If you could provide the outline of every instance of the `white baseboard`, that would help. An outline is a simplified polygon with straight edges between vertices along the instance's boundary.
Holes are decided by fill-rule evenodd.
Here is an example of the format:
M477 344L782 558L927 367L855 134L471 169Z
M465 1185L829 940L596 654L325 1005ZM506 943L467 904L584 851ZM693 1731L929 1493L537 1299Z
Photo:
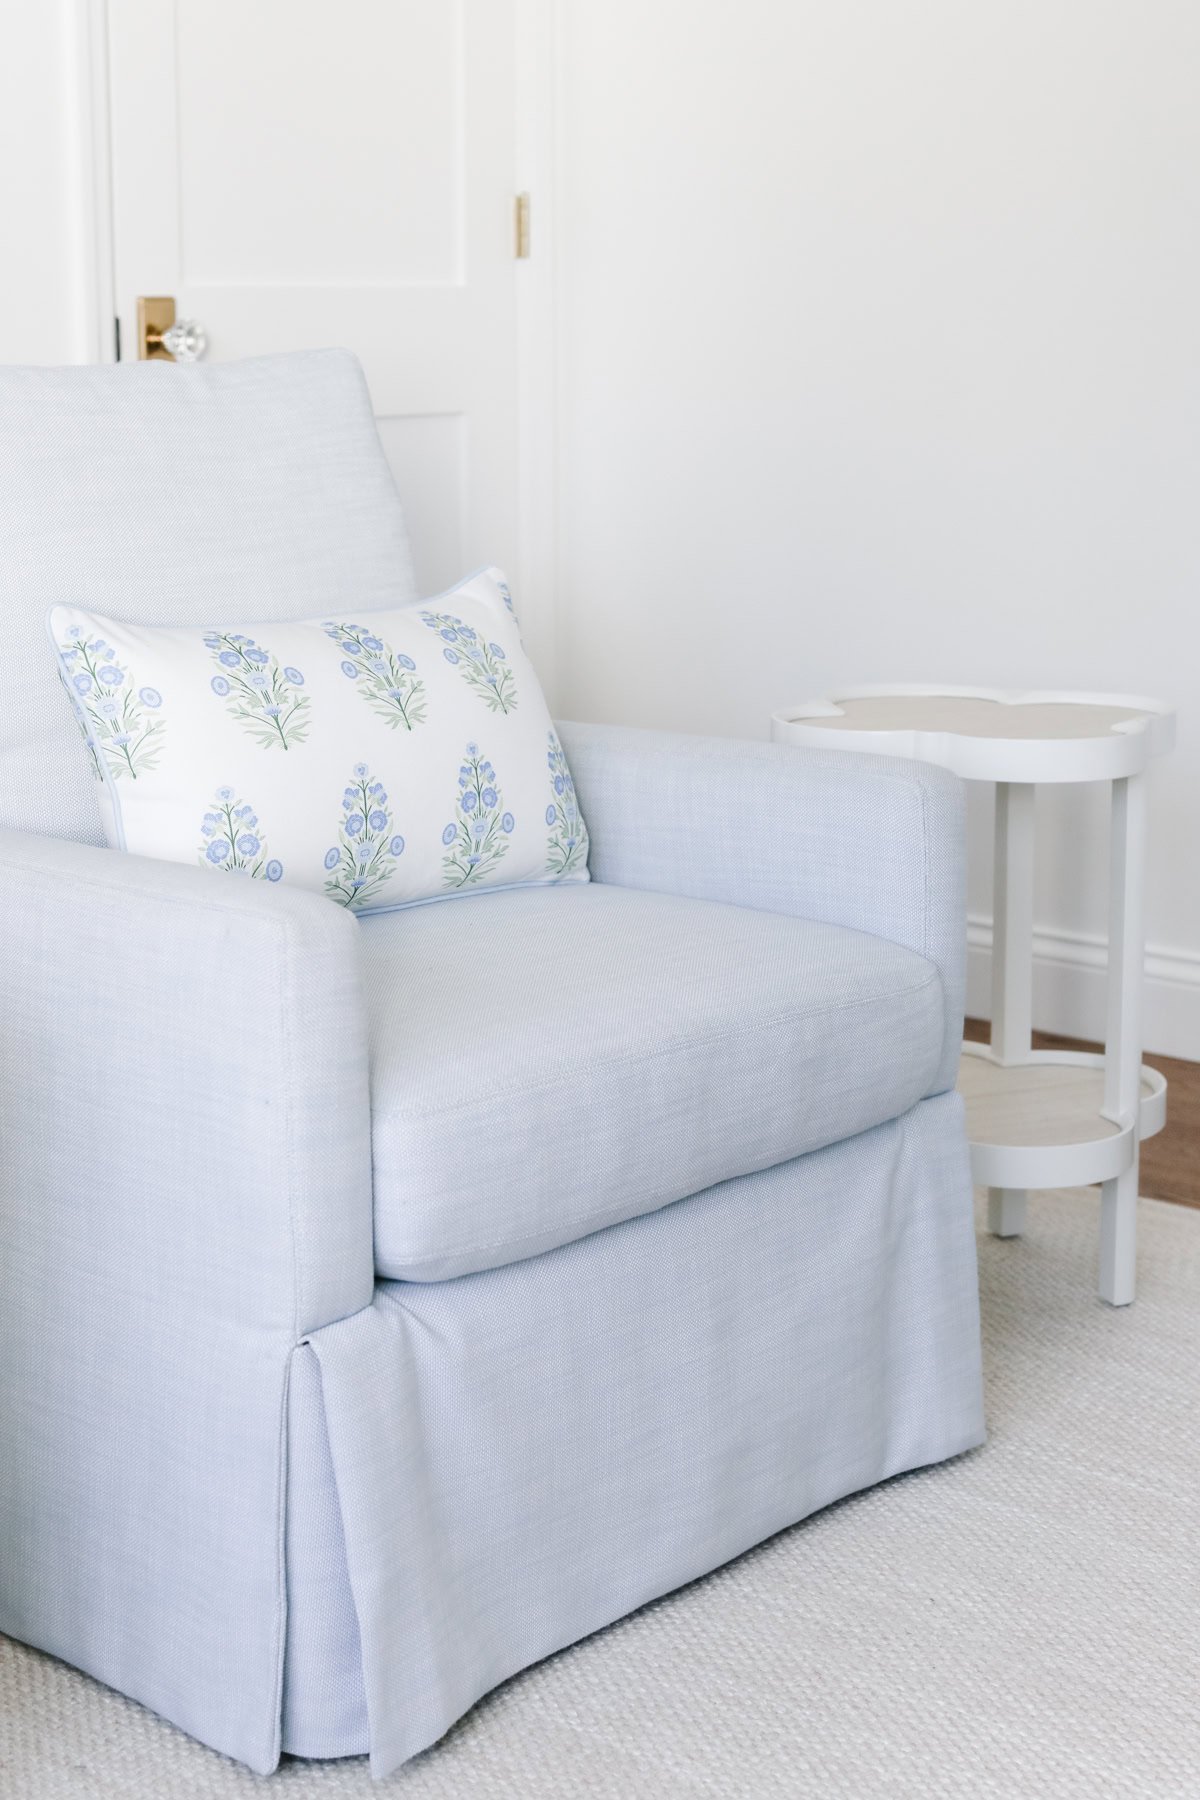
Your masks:
M1107 945L1103 936L1037 929L1034 934L1034 985L1033 1018L1035 1028L1087 1039L1104 1040ZM1143 1038L1147 1050L1200 1062L1200 952L1152 946L1147 948ZM990 1018L992 921L985 915L968 916L967 1014L979 1018Z

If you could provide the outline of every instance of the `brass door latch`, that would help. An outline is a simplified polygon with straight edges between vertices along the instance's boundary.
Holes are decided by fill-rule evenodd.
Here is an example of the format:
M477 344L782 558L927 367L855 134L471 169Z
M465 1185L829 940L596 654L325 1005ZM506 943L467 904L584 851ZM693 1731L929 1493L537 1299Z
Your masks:
M137 360L169 360L183 363L195 361L205 352L207 339L202 326L195 320L176 320L175 298L139 296L137 303Z

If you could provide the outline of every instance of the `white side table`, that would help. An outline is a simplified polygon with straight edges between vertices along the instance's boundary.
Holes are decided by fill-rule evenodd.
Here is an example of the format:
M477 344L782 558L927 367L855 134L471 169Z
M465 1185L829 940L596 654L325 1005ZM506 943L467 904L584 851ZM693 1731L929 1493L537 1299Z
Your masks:
M1003 1237L1021 1233L1028 1189L1099 1183L1102 1187L1099 1293L1111 1305L1127 1305L1135 1296L1138 1142L1162 1129L1166 1113L1166 1081L1141 1063L1141 1010L1144 954L1143 898L1146 822L1144 775L1150 757L1173 747L1175 714L1158 702L1140 697L1051 692L1018 694L985 689L901 686L851 688L774 714L771 737L784 743L903 756L942 765L965 778L996 783L991 1046L965 1044L958 1084L965 1099L975 1181L989 1188L989 1227ZM1031 1050L1034 784L1101 781L1112 783L1107 1014L1104 1055Z

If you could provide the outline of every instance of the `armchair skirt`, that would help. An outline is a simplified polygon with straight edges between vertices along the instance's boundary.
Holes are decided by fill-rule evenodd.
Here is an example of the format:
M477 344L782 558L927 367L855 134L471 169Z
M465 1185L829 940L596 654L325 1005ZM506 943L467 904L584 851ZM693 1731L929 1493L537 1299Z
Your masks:
M292 1439L310 1452L289 1465L289 1614L282 1748L313 1757L369 1752L382 1774L434 1741L482 1694L518 1670L716 1566L841 1496L976 1445L983 1439L973 1225L958 1096L947 1092L870 1131L519 1263L437 1284L381 1282L370 1308L312 1334L293 1365Z

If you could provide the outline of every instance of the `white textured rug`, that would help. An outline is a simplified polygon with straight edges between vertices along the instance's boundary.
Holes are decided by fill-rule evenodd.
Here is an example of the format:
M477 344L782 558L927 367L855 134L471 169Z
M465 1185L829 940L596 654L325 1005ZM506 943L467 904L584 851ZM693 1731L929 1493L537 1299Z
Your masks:
M441 1744L379 1786L361 1760L325 1765L286 1761L270 1786L65 1666L0 1639L0 1793L4 1800L266 1800L360 1800L392 1792L409 1800L616 1800L684 1796L779 1799L1068 1800L1072 1796L1196 1800L1200 1785L1200 1213L1143 1201L1139 1301L1116 1313L1094 1299L1098 1195L1080 1190L1032 1199L1030 1236L1016 1243L980 1238L990 1444L954 1464L915 1474L834 1507L701 1581L517 1678L479 1705Z

